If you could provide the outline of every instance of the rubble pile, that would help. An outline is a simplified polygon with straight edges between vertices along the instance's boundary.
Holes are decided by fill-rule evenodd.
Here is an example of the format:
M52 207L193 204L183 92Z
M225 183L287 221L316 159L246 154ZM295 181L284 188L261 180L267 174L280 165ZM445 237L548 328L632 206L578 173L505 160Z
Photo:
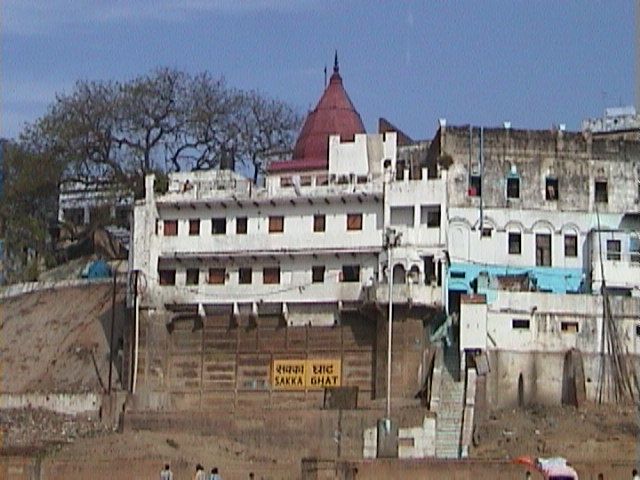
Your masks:
M74 416L61 414L41 409L9 409L0 411L0 432L3 449L32 449L36 450L59 444L73 443L75 439L100 435L112 430L101 423L99 418L83 416Z

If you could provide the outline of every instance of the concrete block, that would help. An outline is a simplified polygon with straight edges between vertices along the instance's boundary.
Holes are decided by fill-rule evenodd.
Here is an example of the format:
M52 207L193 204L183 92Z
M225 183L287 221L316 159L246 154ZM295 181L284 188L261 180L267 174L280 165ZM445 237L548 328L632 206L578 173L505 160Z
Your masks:
M363 435L364 439L363 458L376 458L377 452L377 428L374 427L365 429Z

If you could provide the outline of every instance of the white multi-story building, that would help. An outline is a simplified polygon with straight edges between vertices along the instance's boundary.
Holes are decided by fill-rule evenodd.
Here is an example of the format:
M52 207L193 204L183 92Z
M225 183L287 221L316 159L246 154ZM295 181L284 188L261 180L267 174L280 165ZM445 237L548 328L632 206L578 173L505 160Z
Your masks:
M153 175L146 178L145 198L135 202L130 267L137 282L131 301L137 315L126 342L131 342L130 386L155 408L157 398L187 408L230 396L237 402L269 395L269 402L281 395L269 371L277 359L328 358L341 363L342 385L360 388L359 401L366 402L384 398L387 391L387 316L390 292L394 308L393 394L413 399L428 375L425 362L430 324L444 304L442 284L446 274L446 172L429 171L417 162L399 160L396 132L366 135L361 120L345 90L337 66L316 108L309 113L289 160L270 163L263 187L227 170L171 173L166 192L156 194ZM286 397L308 402L308 391L304 397Z
M443 298L439 285L446 236L444 210L445 178L428 178L426 172L417 179L410 179L407 171L396 172L396 137L393 132L382 135L356 134L353 142L341 142L338 136L330 139L328 170L317 172L289 172L268 175L265 188L257 188L249 180L225 170L170 174L168 192L154 194L154 176L147 177L146 199L135 206L132 268L140 272L145 286L140 305L180 310L188 306L206 311L229 306L236 314L280 311L290 324L333 325L341 309L358 309L369 293L375 291L377 301L387 303L387 288L374 288L387 282L386 232L392 229L400 239L393 251L393 275L398 300L416 305L441 306Z

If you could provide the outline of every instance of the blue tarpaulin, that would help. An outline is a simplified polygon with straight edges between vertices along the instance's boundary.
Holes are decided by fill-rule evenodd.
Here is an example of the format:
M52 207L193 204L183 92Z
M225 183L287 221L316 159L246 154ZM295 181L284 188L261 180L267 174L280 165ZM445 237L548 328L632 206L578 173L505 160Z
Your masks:
M86 269L83 272L83 277L91 279L100 278L107 278L111 276L111 269L107 263L103 260L96 260L88 265Z

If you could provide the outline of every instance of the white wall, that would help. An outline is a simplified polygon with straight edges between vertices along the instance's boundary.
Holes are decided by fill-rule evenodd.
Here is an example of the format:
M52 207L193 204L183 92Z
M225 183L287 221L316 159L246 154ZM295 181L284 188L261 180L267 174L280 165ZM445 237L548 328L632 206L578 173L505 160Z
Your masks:
M577 348L584 353L599 353L601 348L603 297L593 295L563 295L533 292L503 292L498 292L496 299L486 308L486 334L484 338L487 347L482 347L482 312L480 306L473 304L461 304L461 334L465 338L461 343L461 348L482 348L515 352L565 352L572 348ZM612 310L622 339L630 353L640 353L640 338L636 333L636 326L640 326L640 299L625 297L611 297ZM521 329L513 327L513 320L529 320L529 328ZM578 332L562 330L562 323L577 323ZM469 328L469 336L463 332L462 326L474 326L476 328Z
M592 253L591 258L592 280L592 288L594 292L599 292L602 284L602 270L600 264L601 257L605 280L608 287L624 288L631 289L632 296L640 296L640 252L631 252L630 248L632 237L637 242L640 234L636 232L632 233L609 231L591 232ZM620 252L619 259L608 256L607 245L608 240L620 241ZM602 247L602 256L600 256L600 247Z
M535 245L535 235L539 233L552 234L552 267L569 268L583 268L583 257L588 251L588 232L597 226L597 218L591 213L542 211L538 210L489 209L484 210L483 228L492 228L491 237L482 237L480 232L479 209L473 208L450 208L449 213L450 222L448 244L452 263L471 262L492 265L507 265L517 267L536 266ZM578 235L578 257L565 257L564 238L566 234ZM508 254L508 232L519 232L521 236L521 254ZM602 225L612 228L617 228L623 215L618 214L602 214L600 220Z
M460 328L460 350L463 351L467 349L478 349L485 350L487 347L487 305L483 303L465 303L461 303Z

